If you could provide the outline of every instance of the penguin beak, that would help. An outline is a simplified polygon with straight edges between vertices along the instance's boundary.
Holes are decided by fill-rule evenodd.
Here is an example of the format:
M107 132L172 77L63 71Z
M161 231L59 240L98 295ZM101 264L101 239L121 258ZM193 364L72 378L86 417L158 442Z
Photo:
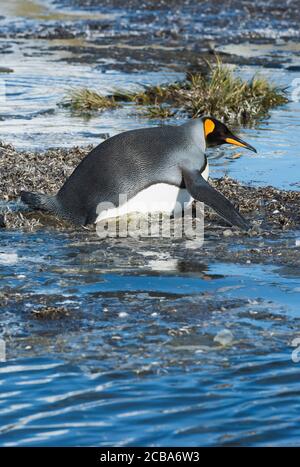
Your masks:
M241 139L233 135L232 135L229 137L225 138L225 142L229 144L232 144L240 147L244 147L256 153L257 153L257 150L252 146Z

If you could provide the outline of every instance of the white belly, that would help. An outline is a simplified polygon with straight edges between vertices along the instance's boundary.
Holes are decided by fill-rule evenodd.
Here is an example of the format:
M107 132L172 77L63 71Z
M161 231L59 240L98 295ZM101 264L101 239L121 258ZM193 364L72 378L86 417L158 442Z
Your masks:
M126 202L118 207L114 207L102 210L101 209L95 223L111 218L120 217L132 213L140 213L144 215L151 213L155 213L159 212L171 215L175 209L179 207L179 202L183 209L184 207L184 203L190 204L193 200L193 199L187 190L176 186L163 183L157 183L143 190ZM208 163L204 171L203 171L202 175L207 181L208 175Z

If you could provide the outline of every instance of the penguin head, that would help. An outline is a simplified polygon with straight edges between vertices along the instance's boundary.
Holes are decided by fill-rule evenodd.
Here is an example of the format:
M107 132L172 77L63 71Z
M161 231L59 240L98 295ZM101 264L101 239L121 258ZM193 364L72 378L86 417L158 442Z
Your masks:
M204 131L206 142L206 147L212 147L223 144L232 144L240 147L244 147L254 152L257 152L255 148L241 139L236 136L230 131L226 125L216 119L212 117L205 117L201 120L203 121Z

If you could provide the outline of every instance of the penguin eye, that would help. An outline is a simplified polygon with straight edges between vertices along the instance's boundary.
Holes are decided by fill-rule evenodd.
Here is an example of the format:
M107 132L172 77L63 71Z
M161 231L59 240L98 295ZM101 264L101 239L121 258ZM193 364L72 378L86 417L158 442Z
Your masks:
M215 123L210 119L206 119L204 123L204 130L206 138L210 133L212 133L214 131L215 127Z

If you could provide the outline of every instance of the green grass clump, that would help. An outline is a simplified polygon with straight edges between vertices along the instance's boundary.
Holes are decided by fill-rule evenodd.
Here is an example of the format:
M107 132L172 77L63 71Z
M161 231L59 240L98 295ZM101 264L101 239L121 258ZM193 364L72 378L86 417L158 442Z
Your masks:
M182 88L176 90L173 93L175 101L180 105L182 105L191 116L196 117L205 114L212 115L224 121L233 121L241 123L249 123L259 120L267 115L270 109L288 102L284 89L275 86L264 78L257 76L248 81L234 75L233 71L228 67L218 62L215 66L210 69L210 73L207 77L197 74L191 75Z
M198 74L191 74L183 81L166 85L149 87L143 92L131 97L137 104L157 106L168 104L186 113L193 118L204 114L213 116L221 120L242 123L250 123L267 116L270 109L288 102L285 89L277 87L264 78L255 75L251 80L247 81L235 75L231 69L217 60L216 65L209 65L209 71L206 75Z
M130 100L139 105L151 106L146 114L148 117L165 118L170 116L167 105L186 113L193 118L205 114L211 115L221 120L239 123L252 123L268 115L269 110L288 101L285 89L277 87L264 78L255 75L251 80L246 81L235 75L229 67L224 65L217 59L216 64L209 66L209 71L206 75L198 74L191 74L183 81L165 85L147 87L144 92L126 93L126 101ZM123 96L121 91L118 96Z
M72 110L85 111L114 109L125 103L131 103L142 108L143 113L147 118L163 119L172 117L177 111L192 117L198 117L205 114L213 116L223 121L239 124L252 124L267 116L272 108L288 102L285 89L277 87L264 78L255 75L249 80L245 80L235 75L231 68L221 63L220 59L216 57L216 62L208 65L208 72L204 74L197 73L187 75L186 79L182 81L163 85L148 86L142 91L136 92L120 90L116 90L109 96L104 96L95 91L87 89L72 90L65 100L63 105L68 105Z
M131 102L140 105L159 105L159 103L164 103L166 100L166 93L167 89L175 85L176 84L168 84L170 85L165 85L145 86L144 90L137 92L118 89L114 91L113 96L116 101Z
M114 96L104 96L97 92L86 88L81 88L79 89L71 90L67 95L63 101L63 105L69 107L75 111L83 111L102 110L114 109L120 106L115 100Z
M161 119L170 118L174 116L176 111L172 110L169 106L160 105L156 104L157 105L150 105L145 108L143 114L145 116L152 119Z

